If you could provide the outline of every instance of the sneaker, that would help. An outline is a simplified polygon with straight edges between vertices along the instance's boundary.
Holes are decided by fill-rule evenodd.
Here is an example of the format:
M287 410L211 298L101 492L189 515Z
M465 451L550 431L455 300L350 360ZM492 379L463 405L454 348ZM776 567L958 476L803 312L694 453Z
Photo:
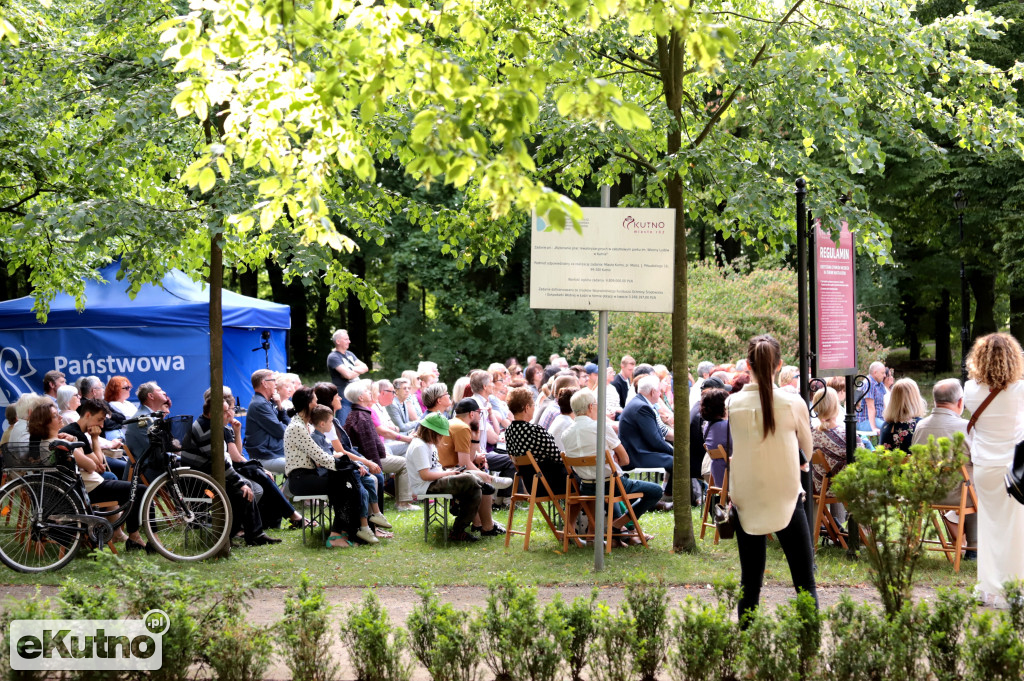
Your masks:
M383 514L379 512L373 514L368 517L368 522L381 528L388 529L392 528L392 526Z
M491 530L483 530L481 529L480 533L481 537L489 537L505 535L507 531L497 523L494 523Z
M361 526L356 533L357 537L369 544L375 544L379 543L379 539L375 535L373 531L367 526Z
M419 511L423 509L419 506L411 503L401 503L396 505L396 510L400 512L413 511Z
M448 540L454 542L460 542L473 543L479 541L479 538L464 530L452 530L449 535Z
M494 486L490 483L480 482L481 496L490 496L495 494L496 490Z
M492 476L492 482L490 483L496 490L505 489L509 487L513 484L513 479L511 478L496 476Z

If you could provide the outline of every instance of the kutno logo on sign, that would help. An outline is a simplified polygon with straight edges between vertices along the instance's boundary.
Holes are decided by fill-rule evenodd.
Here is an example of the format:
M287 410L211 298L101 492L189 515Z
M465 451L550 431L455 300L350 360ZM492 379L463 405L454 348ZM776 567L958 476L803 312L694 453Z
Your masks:
M627 215L622 224L623 228L627 231L634 233L651 233L664 232L666 226L664 221L642 221L636 220L632 215Z
M13 620L10 629L10 665L13 670L91 670L154 671L162 667L162 638L170 626L168 614L161 610L151 610L141 619L111 620Z

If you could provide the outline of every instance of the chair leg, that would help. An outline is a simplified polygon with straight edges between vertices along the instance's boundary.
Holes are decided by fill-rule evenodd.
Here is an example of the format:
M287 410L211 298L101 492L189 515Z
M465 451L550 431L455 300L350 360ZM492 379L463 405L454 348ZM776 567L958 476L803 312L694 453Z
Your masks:
M709 489L705 496L704 505L702 513L700 538L704 540L707 527L707 521L711 506L711 500L714 493Z
M506 527L505 543L506 549L510 544L510 540L513 533L513 523L514 515L517 504L515 498L517 494L513 493L511 502L509 506L509 512ZM517 489L514 486L513 489Z

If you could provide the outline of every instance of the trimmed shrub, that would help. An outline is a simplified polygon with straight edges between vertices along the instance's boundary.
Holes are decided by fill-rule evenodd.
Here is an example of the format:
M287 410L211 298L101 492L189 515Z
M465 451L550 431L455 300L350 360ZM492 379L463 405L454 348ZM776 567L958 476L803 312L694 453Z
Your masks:
M857 450L856 462L848 465L834 478L832 488L860 525L868 530L869 538L865 547L871 569L871 581L879 592L886 614L893 618L910 600L915 569L923 553L922 541L930 504L940 500L954 486L957 474L963 461L963 434L958 432L953 440L929 437L928 444L913 445L909 455L899 450L891 451L880 448L870 452L864 449Z
M780 341L785 363L794 363L798 349L797 276L793 270L757 268L746 274L704 263L696 263L688 265L688 324L689 356L687 364L693 370L701 360L727 364L745 356L748 338L761 333L770 333ZM644 313L610 312L608 345L613 364L624 354L629 354L646 363L671 365L671 315ZM873 361L883 358L888 351L877 340L866 314L861 312L858 316L857 343L859 365L865 369ZM571 361L590 361L597 354L596 313L594 330L570 343L563 353Z
M430 674L433 681L476 681L479 677L480 655L478 644L479 634L468 613L457 611L449 603L441 603L430 589L425 586L418 591L422 602L412 610L407 622L413 653Z
M1010 618L1003 612L986 612L977 613L972 617L968 635L964 643L965 679L992 681L1018 681L1024 677L1024 642L1017 633Z
M795 600L778 607L773 615L759 607L750 618L743 637L743 658L749 678L767 681L804 681L811 678L816 668L820 645L820 618L814 598L805 592L800 592Z
M210 633L210 638L206 646L206 659L217 681L262 681L270 665L273 646L273 638L270 628L248 624L241 616L233 619L222 628Z
M720 599L712 605L689 596L675 615L667 647L668 661L668 673L673 681L730 681L738 677L738 666L742 645L742 637L738 625L730 617L736 604Z
M966 625L976 609L976 600L970 595L951 589L944 589L939 592L938 597L928 616L925 632L927 643L929 666L936 681L958 681L962 678L962 639Z
M349 653L349 658L355 670L357 681L408 681L412 674L412 666L406 655L408 642L406 632L393 626L386 610L373 592L368 591L363 598L362 605L351 609L341 626L342 641Z
M637 640L634 668L642 681L654 681L659 667L664 659L669 621L668 613L667 590L662 581L654 582L641 578L634 578L628 582L625 590L626 606L634 621Z
M332 608L327 602L321 587L312 584L307 572L303 569L298 586L285 601L284 619L277 625L282 636L278 643L280 653L291 673L293 681L330 681L336 678L339 668L330 653L331 627L329 617Z
M636 623L632 615L623 607L613 613L605 604L598 604L595 611L594 624L595 634L589 657L590 678L594 681L633 681L632 673L634 669L634 657L637 650Z
M2 678L11 681L43 681L48 678L48 673L44 671L35 671L13 670L10 665L10 626L12 621L22 619L52 619L60 616L55 605L48 599L42 598L37 586L35 597L11 601L0 616L0 629L3 633L2 648L0 652L0 674Z
M547 619L549 609L566 627L566 640L563 647L568 653L566 661L571 681L580 681L582 669L586 665L588 648L595 635L595 606L598 593L596 588L591 591L589 598L579 596L570 604L564 603L559 593L547 607L545 613Z

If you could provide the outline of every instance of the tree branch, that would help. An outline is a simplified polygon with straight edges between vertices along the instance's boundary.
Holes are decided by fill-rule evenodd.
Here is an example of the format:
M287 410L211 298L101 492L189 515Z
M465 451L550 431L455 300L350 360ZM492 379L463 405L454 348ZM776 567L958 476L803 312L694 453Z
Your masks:
M621 152L615 151L611 154L631 163L639 169L648 171L653 173L657 173L657 168L652 164L642 159L630 156Z
M691 144L691 148L696 148L704 141L721 119L724 114L734 101L742 86L738 84L718 108L700 133ZM765 40L747 68L751 68L759 63L764 56L770 41L797 11L805 0L797 0L777 24L772 32Z

